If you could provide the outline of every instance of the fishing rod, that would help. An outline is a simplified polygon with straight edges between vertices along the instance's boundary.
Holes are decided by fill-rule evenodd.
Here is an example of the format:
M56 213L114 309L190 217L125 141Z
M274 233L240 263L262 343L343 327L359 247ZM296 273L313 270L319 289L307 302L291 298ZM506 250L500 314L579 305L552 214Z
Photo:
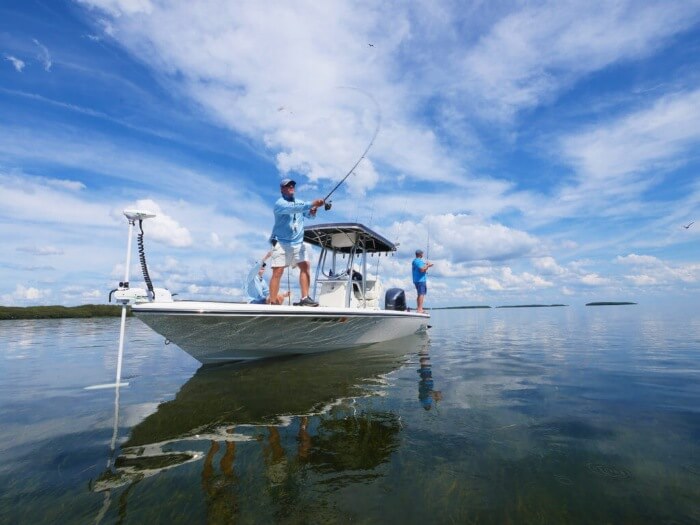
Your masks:
M377 109L378 118L377 119L377 124L371 139L365 150L357 161L347 173L326 196L324 199L324 208L326 211L330 210L332 206L332 202L328 201L330 197L347 179L354 171L360 163L366 156L373 145L379 133L381 125L381 109L375 98L369 93L357 88L347 87L345 89L352 89L361 92L370 98L374 103Z
M430 244L430 231L428 228L427 237L426 256L426 260L428 260L429 262Z

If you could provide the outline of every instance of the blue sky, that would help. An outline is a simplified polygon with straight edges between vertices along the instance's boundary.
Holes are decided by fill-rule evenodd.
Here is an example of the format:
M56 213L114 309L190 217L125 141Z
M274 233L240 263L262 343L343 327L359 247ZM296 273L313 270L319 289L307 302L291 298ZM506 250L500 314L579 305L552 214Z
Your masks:
M321 221L361 221L401 244L397 256L379 260L384 284L412 290L409 265L416 247L428 248L433 262L426 305L545 303L579 304L597 300L627 300L650 303L672 300L696 304L700 283L700 223L683 228L700 216L700 3L678 2L391 2L342 1L316 2L109 0L52 1L10 0L0 6L0 235L0 305L102 303L124 272L127 224L120 211L131 206L154 210L159 216L145 223L149 268L154 282L187 299L244 300L242 282L252 261L264 254L280 178L290 176L298 181L297 195L309 199L324 196L359 158L380 121L380 132L368 156L334 197L333 211L319 213ZM132 281L139 281L140 271L133 265Z

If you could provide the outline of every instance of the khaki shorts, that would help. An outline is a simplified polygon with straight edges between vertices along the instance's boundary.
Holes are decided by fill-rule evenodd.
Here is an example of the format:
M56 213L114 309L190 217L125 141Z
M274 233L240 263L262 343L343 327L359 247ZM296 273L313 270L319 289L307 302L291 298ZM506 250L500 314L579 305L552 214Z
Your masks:
M290 266L294 267L301 262L307 262L307 253L306 246L304 243L293 245L288 245L284 246L278 242L274 247L270 259L272 268Z

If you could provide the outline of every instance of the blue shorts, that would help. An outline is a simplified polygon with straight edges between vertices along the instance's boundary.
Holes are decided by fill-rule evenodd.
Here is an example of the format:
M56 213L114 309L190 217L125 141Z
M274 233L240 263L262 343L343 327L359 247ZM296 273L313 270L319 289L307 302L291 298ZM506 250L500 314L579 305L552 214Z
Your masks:
M427 286L426 282L420 282L418 283L414 283L418 295L426 295L427 291Z

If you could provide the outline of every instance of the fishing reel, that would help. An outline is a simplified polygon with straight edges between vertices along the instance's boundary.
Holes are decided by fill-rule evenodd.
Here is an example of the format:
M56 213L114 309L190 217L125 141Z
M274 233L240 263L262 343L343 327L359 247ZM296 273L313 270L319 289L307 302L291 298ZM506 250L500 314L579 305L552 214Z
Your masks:
M331 210L332 206L332 202L330 201L325 201L324 204L324 210L327 211Z

